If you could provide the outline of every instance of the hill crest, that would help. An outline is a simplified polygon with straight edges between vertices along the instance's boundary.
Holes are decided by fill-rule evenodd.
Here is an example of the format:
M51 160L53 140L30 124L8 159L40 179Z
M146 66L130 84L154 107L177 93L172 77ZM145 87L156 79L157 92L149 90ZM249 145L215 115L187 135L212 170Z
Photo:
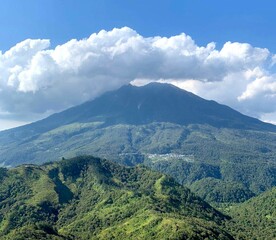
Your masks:
M156 172L151 171L143 167L128 168L102 159L85 156L75 158L47 164L41 166L31 165L20 166L13 169L0 171L1 183L0 190L5 199L0 202L0 221L1 225L0 234L1 239L38 239L34 234L49 235L47 239L157 239L163 238L170 239L234 239L223 228L222 223L229 218L216 210L184 187L178 184L171 178ZM8 205L9 211L5 210Z

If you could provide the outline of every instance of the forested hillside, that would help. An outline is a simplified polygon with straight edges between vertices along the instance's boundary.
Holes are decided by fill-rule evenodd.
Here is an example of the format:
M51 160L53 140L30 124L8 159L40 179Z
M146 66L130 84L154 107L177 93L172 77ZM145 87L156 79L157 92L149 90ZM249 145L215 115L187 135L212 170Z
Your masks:
M276 187L268 191L241 204L227 208L226 212L232 216L233 220L229 222L229 228L234 234L236 239L256 239L261 240L276 239Z
M91 157L80 157L40 166L30 165L23 165L9 170L1 168L0 199L0 231L1 239L132 239L234 239L223 228L222 224L229 218L219 212L202 200L194 195L191 191L177 183L171 178L141 166L130 168L123 167L105 160Z
M140 126L126 125L120 125L105 127L100 123L83 123L63 126L38 136L25 139L19 145L12 143L8 146L0 145L1 160L5 160L5 165L18 164L24 162L41 163L46 161L72 157L84 154L94 155L106 158L128 165L143 163L149 167L173 176L179 183L188 185L202 197L209 201L226 202L230 201L239 202L274 186L276 181L276 134L272 133L249 130L219 129L210 126L194 125L183 126L169 123L154 123ZM212 183L213 189L200 187ZM21 159L28 159L27 162Z

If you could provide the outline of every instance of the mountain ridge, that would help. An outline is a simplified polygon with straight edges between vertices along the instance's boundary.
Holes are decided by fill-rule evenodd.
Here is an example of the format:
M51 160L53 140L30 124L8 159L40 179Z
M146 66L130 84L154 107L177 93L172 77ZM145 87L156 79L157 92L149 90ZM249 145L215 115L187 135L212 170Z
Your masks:
M87 156L82 156L76 158L63 160L58 162L41 165L22 165L10 170L0 168L1 185L0 190L2 198L0 202L0 239L36 239L39 234L41 239L161 239L221 239L228 240L233 239L229 233L223 229L223 223L230 218L215 209L195 195L188 189L178 184L171 178L163 174L151 171L141 165L134 168L127 168L106 160ZM44 234L49 237L41 238Z

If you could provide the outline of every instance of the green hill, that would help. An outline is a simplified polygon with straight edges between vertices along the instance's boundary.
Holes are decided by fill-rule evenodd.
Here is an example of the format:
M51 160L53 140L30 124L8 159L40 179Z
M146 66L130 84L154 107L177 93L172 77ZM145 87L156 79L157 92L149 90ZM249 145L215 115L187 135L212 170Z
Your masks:
M276 239L276 187L270 190L241 204L231 207L227 208L227 213L231 215L234 219L230 223L228 228L235 234L235 239L244 239L249 240L254 239L259 240Z
M190 189L194 192L196 192L198 196L199 196L206 200L207 202L217 204L224 203L228 203L243 202L248 199L254 196L254 194L243 185L243 184L231 181L223 181L219 179L208 177L200 180L196 181L190 185Z
M45 164L41 166L31 165L24 165L8 170L1 167L0 176L0 233L1 239L128 239L234 239L221 227L228 218L197 197L186 188L178 184L171 178L157 172L153 172L142 166L131 168L118 165L102 159L90 157L80 157L53 163Z

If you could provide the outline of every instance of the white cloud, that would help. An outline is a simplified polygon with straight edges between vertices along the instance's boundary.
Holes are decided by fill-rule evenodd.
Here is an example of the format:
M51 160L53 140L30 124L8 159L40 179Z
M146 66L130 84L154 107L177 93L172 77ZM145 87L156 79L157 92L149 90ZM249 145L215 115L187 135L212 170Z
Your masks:
M93 98L106 91L115 89L132 81L140 82L159 81L169 82L192 91L208 99L214 99L222 103L227 104L247 114L259 117L266 116L276 111L276 76L273 70L276 58L268 49L256 48L247 43L225 43L222 49L217 49L215 43L210 43L206 46L198 46L190 36L183 34L167 38L158 36L146 38L140 35L130 28L115 29L92 34L89 38L80 40L74 39L51 50L49 40L26 40L18 44L5 53L0 53L0 110L8 112L18 120L29 120L41 117Z
M276 110L275 112L267 113L263 114L260 118L261 120L266 122L271 123L276 125Z
M7 130L5 129L13 128L18 126L27 124L28 122L21 121L9 120L4 119L0 119L0 131Z

